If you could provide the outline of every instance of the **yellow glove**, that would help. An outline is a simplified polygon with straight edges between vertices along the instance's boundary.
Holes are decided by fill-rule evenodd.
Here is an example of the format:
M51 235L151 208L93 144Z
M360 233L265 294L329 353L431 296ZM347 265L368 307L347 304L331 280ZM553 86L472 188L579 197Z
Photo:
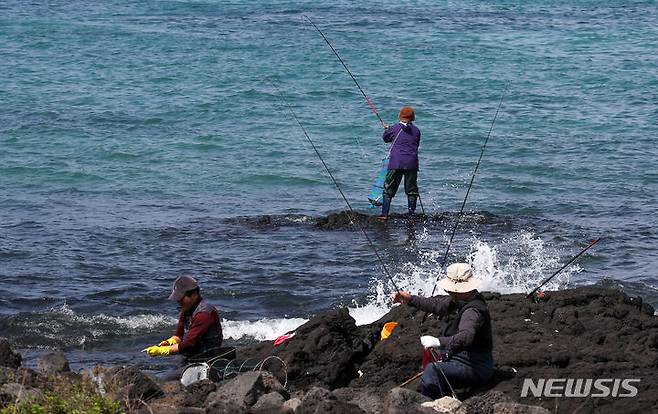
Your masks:
M152 346L143 350L143 352L147 352L148 355L152 357L161 356L169 356L170 354L170 350L169 346Z
M168 346L173 345L178 343L178 340L176 336L173 336L168 339L164 340L161 342L160 342L158 346Z

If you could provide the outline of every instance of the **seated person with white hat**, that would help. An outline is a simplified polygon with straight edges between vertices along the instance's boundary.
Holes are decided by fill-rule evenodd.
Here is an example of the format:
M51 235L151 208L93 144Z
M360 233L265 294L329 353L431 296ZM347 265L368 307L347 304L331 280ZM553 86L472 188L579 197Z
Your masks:
M423 346L437 356L436 361L428 364L422 375L418 390L423 395L436 399L452 394L452 389L482 385L490 380L494 372L492 352L493 347L491 321L487 305L483 297L477 290L479 283L473 276L470 266L465 263L455 263L447 267L447 276L437 284L446 291L449 296L437 296L429 298L412 295L408 292L396 292L393 297L394 303L405 303L423 311L431 313L441 320L438 337L424 336L421 339Z

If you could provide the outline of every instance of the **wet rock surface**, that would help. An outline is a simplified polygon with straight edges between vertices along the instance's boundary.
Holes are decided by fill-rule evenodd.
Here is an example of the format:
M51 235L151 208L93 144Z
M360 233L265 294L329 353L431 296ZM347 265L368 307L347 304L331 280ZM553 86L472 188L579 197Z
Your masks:
M248 216L225 219L226 223L264 231L273 230L281 227L298 226L311 226L320 230L357 230L356 224L366 228L370 227L379 228L383 226L404 226L411 223L422 223L430 228L443 228L446 224L456 219L458 213L444 213L424 214L420 206L413 217L403 213L391 213L388 221L382 221L376 218L381 208L377 208L368 215L358 211L353 213L348 210L341 211L321 216L309 216L297 214ZM484 225L497 228L508 228L512 226L511 219L484 211L477 212L465 212L459 221L464 229Z
M493 414L552 414L548 409L536 406L531 406L523 404L511 403L498 403L494 405Z
M23 397L38 400L55 381L88 381L101 386L107 395L125 403L134 412L189 413L251 413L260 412L293 413L424 413L451 412L456 414L533 413L648 413L655 409L658 399L653 389L658 382L658 319L650 306L617 290L593 287L549 293L544 301L535 304L520 294L505 295L484 293L492 315L496 374L487 386L456 390L462 405L422 404L432 401L415 392L416 380L401 388L401 384L419 372L422 351L418 335L436 332L438 321L431 316L420 326L421 314L405 306L394 307L387 315L372 324L358 327L345 309L336 309L317 316L296 330L296 335L278 347L267 341L238 350L237 359L277 357L271 361L284 361L271 372L248 372L221 383L203 381L183 388L179 383L158 383L133 367L112 367L81 376L59 371L67 364L60 356L53 358L52 369L43 364L43 373L15 367L0 367L0 408L9 407ZM637 395L631 398L622 397L629 389L608 384L614 395L599 398L534 396L532 392L522 395L524 380L541 381L551 379L636 379ZM383 323L395 320L399 325L388 339L381 341L379 336ZM8 344L3 348L0 341L0 355L13 364L18 360Z
M348 211L343 211L314 219L315 227L324 230L336 230L347 229L354 226L354 222L364 227L392 225L393 226L421 223L432 228L433 226L440 227L446 223L456 218L457 213L446 213L424 214L419 206L417 213L412 216L407 214L391 213L387 221L382 221L377 218L377 214L364 214L357 212L352 213ZM503 227L510 227L511 223L509 219L489 213L485 211L479 212L471 212L465 213L461 219L462 226L468 228L479 225L485 224L490 226Z

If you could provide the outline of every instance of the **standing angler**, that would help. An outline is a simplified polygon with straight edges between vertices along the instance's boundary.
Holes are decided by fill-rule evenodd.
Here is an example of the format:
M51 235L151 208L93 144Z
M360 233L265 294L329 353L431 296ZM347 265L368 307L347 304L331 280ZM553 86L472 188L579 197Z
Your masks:
M410 216L415 213L417 200L419 195L417 183L418 163L418 151L421 134L419 129L411 123L415 120L415 113L411 107L405 106L400 110L399 117L400 122L390 127L384 123L385 131L383 135L384 142L391 143L390 158L388 169L384 185L384 194L381 215L377 217L382 220L388 219L391 202L397 191L402 178L404 177L405 192L408 199L408 211Z
M449 295L425 298L412 295L408 292L396 292L392 300L397 303L406 303L410 306L436 315L441 321L438 337L428 336L421 337L421 342L425 348L430 350L438 359L425 367L418 390L422 394L433 399L437 399L451 394L453 388L461 388L481 385L487 383L492 377L494 370L492 351L493 343L491 320L487 305L483 297L477 290L479 282L473 278L470 266L465 263L456 263L447 267L447 277L438 283Z

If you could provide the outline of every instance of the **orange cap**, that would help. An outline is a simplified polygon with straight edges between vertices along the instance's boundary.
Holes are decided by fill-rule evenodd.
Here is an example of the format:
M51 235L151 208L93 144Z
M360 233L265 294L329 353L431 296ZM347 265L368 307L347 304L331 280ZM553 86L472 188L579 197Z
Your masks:
M410 107L406 106L400 109L399 118L402 121L410 122L415 120L415 114L414 110Z

